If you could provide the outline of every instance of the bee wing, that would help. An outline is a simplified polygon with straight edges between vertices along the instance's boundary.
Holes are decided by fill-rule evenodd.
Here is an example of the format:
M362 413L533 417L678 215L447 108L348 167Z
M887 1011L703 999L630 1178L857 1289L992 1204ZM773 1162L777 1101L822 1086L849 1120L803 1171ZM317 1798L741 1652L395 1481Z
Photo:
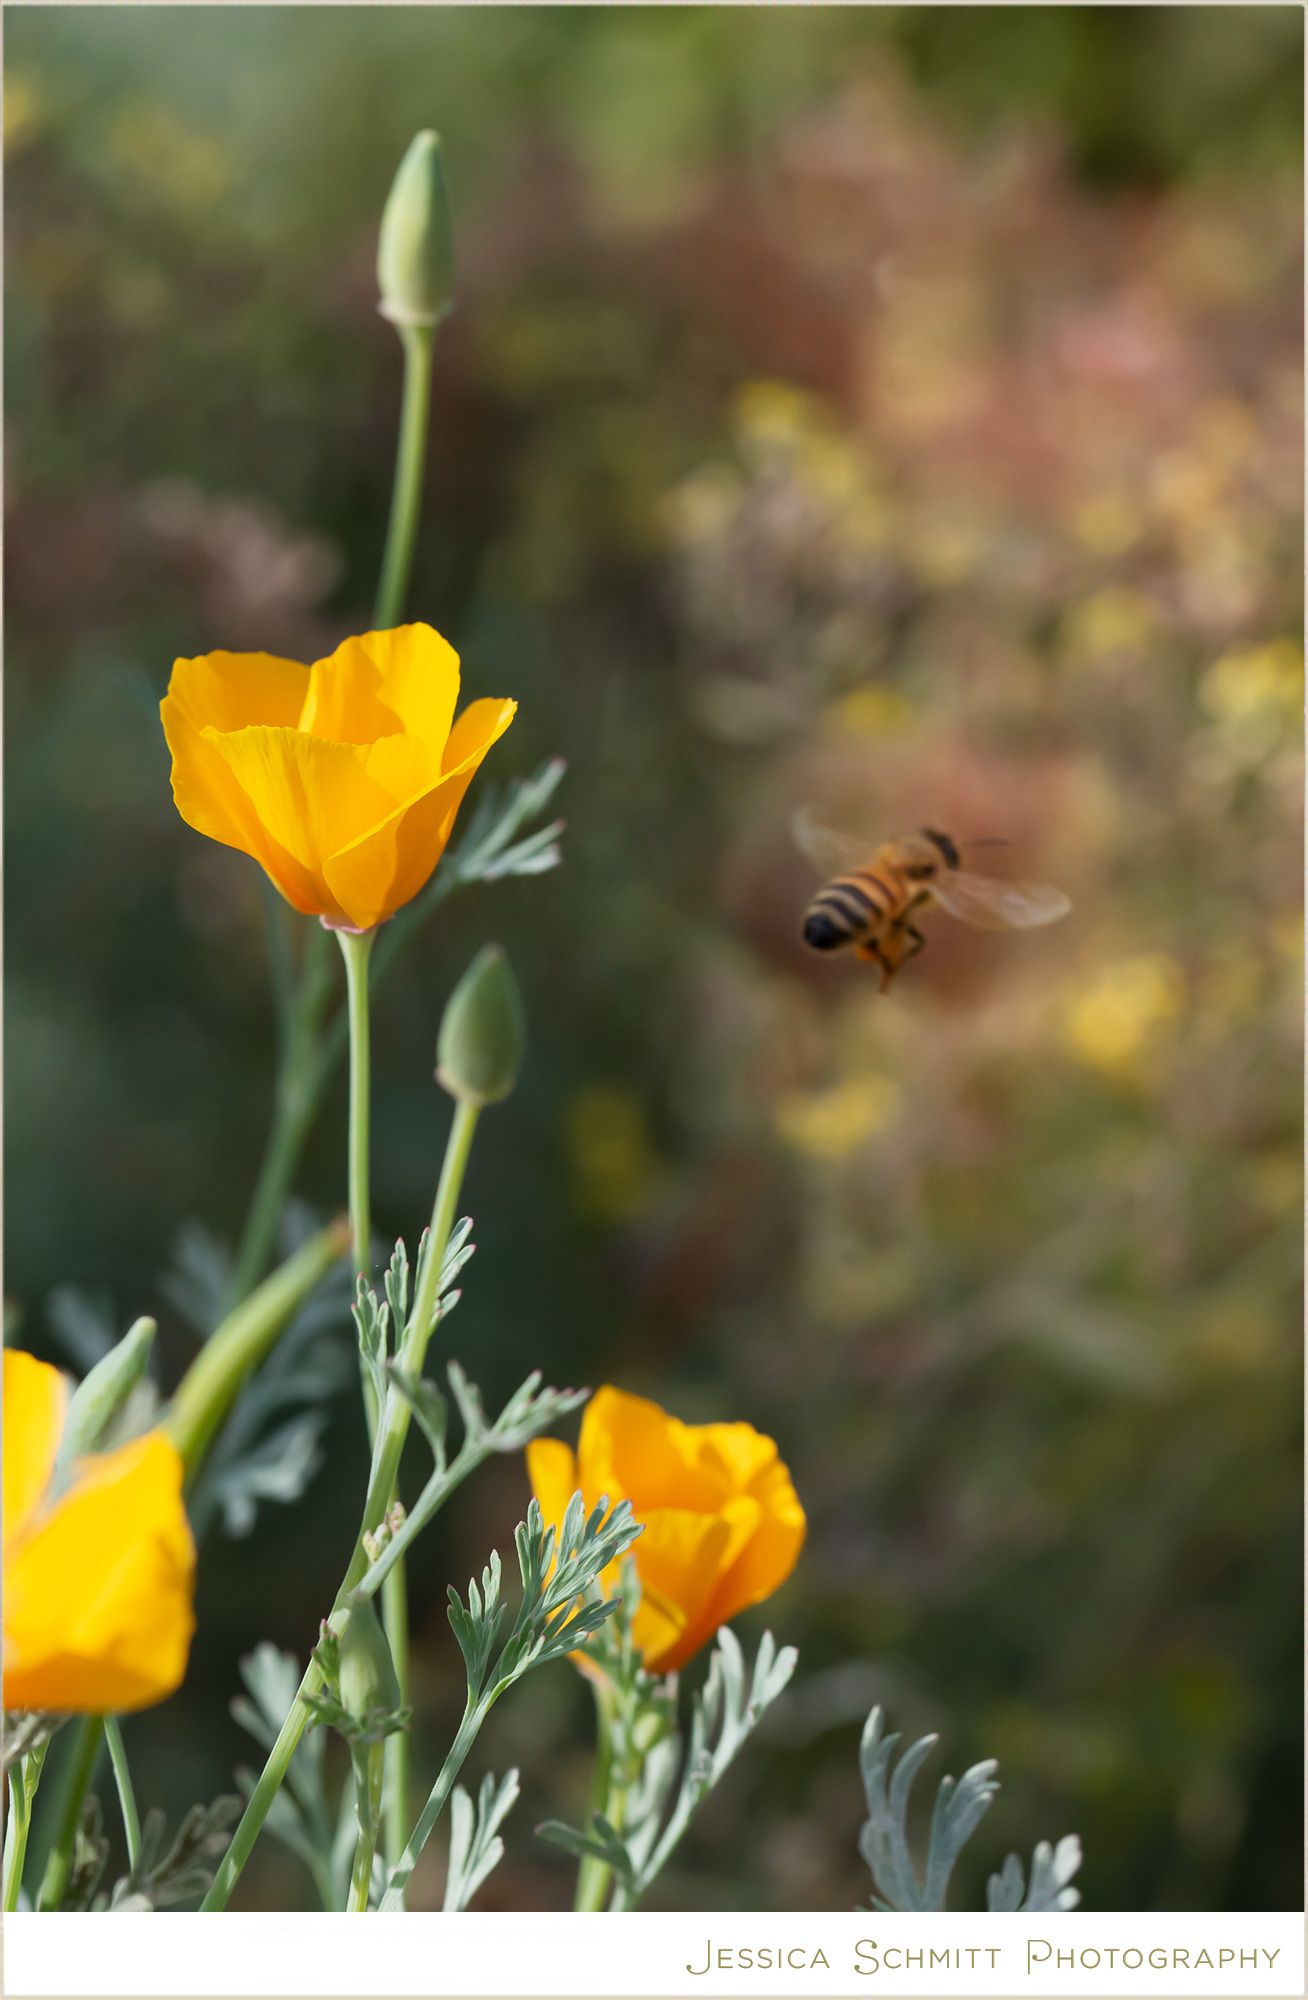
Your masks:
M974 927L995 930L1035 928L1057 921L1069 912L1072 903L1064 892L1050 885L996 879L964 871L949 871L931 882L931 895L953 917Z
M791 831L797 846L822 874L828 875L839 874L858 867L867 860L871 847L869 842L821 824L812 817L810 808L804 806L796 810L791 819Z

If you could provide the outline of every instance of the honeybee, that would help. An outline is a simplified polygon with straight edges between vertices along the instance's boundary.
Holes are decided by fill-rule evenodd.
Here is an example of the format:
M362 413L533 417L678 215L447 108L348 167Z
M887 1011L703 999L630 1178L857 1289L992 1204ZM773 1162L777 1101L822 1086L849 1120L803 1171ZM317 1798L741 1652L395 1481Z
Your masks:
M963 869L959 847L949 835L930 827L885 842L869 854L866 843L816 823L804 808L791 821L796 843L818 869L839 871L818 891L805 912L802 937L815 950L829 952L852 945L858 957L878 964L882 973L881 991L885 993L900 966L923 949L926 941L911 919L933 902L960 921L977 928L999 930L1035 928L1059 920L1072 908L1069 898L1054 886L986 877Z

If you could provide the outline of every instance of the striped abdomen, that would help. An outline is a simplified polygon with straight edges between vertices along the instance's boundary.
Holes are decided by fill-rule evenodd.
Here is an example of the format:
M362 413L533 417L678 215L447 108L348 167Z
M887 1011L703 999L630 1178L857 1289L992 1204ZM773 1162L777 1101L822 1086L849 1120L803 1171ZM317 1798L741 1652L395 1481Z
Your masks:
M881 928L895 907L896 895L882 878L864 869L828 881L813 899L805 913L803 935L805 942L816 950L827 951L872 937Z

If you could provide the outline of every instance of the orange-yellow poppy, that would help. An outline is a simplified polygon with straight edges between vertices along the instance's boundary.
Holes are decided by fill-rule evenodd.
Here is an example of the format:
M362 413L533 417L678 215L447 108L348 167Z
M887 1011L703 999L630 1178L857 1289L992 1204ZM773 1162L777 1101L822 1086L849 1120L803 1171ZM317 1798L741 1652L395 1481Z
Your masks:
M309 667L270 655L221 652L176 661L160 714L173 760L173 797L183 818L199 831L255 858L294 908L338 926L367 932L394 914L424 886L444 851L464 792L487 752L509 726L517 705L512 700L478 699L453 720L460 682L458 656L433 628L420 623L349 638L328 658Z
M181 1497L183 1462L168 1439L157 1430L108 1454L82 1459L67 1490L45 1502L66 1414L67 1383L59 1371L18 1350L5 1349L3 1359L3 1698L4 1708L103 1713L146 1707L171 1693L183 1679L193 1628L194 1545Z
M643 1590L632 1633L649 1671L664 1673L681 1666L735 1614L769 1596L792 1573L805 1537L806 1518L774 1442L745 1423L686 1425L651 1402L605 1385L593 1397L584 1414L577 1454L561 1441L540 1438L527 1445L528 1471L546 1522L558 1525L573 1491L580 1489L589 1510L604 1493L614 1502L625 1497L645 1529L632 1548ZM603 1573L606 1589L620 1587L620 1564Z

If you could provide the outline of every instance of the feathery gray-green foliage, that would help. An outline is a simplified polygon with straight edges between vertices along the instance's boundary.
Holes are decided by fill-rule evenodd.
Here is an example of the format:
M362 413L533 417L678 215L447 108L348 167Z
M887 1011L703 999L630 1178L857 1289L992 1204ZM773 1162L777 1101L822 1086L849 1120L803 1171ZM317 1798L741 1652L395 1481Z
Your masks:
M450 1805L450 1843L443 1908L446 1913L465 1910L473 1894L502 1858L504 1848L497 1830L519 1796L519 1773L514 1767L497 1786L492 1773L484 1776L475 1808L469 1795L460 1784L454 1787Z
M688 1745L677 1731L677 1677L648 1675L632 1639L632 1624L641 1593L633 1561L624 1565L622 1610L582 1648L605 1676L614 1696L610 1729L617 1788L625 1796L621 1831L600 1811L593 1812L587 1831L549 1820L536 1829L540 1837L578 1856L595 1859L613 1870L612 1910L633 1910L664 1866L708 1793L714 1788L766 1710L790 1681L798 1657L794 1648L777 1649L769 1631L762 1637L752 1671L748 1675L738 1641L726 1625L718 1631L707 1680L692 1705Z
M884 1734L884 1715L878 1704L868 1715L860 1747L860 1767L869 1816L859 1835L859 1851L871 1871L877 1892L871 1901L875 1909L908 1912L943 1911L951 1873L964 1846L985 1815L999 1787L996 1759L981 1760L956 1780L948 1775L941 1780L933 1806L924 1879L919 1879L908 1842L907 1817L913 1784L920 1768L940 1739L934 1734L921 1738L902 1754L892 1773L891 1764L899 1733ZM1071 1909L1079 1900L1079 1892L1067 1886L1081 1862L1078 1836L1068 1835L1054 1851L1043 1841L1035 1849L1028 1897L1020 1858L1010 1853L1001 1872L989 1878L987 1906L991 1911L1024 1909L1046 1911Z
M470 1579L466 1604L451 1585L448 1616L465 1663L467 1691L462 1722L422 1814L392 1875L380 1908L387 1911L402 1908L405 1884L442 1811L473 1742L494 1702L528 1670L563 1657L588 1639L617 1608L618 1599L605 1600L595 1587L601 1572L624 1554L642 1531L625 1499L610 1510L606 1497L587 1516L581 1494L574 1493L558 1529L545 1525L535 1497L515 1536L522 1595L512 1620L502 1597L502 1566L497 1552L483 1570L480 1584Z

